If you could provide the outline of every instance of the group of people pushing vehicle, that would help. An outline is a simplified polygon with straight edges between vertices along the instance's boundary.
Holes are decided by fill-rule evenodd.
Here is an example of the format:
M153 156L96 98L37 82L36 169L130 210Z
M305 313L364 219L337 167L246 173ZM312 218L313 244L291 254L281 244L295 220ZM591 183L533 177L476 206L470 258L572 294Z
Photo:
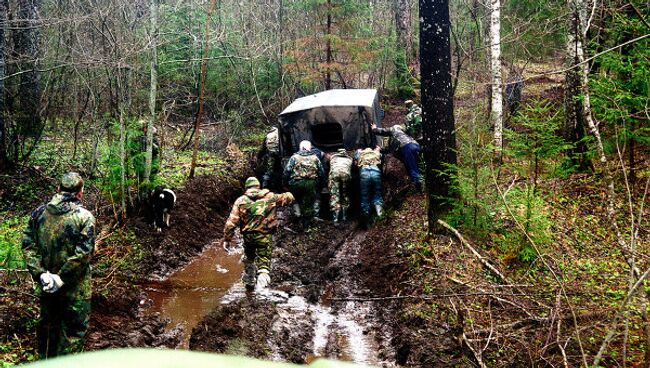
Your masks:
M320 190L326 182L329 193L329 207L332 222L347 221L350 209L353 165L359 168L360 221L363 228L368 226L373 208L376 216L381 218L383 211L382 186L382 150L380 146L360 148L352 155L342 148L334 152L323 153L306 140L300 142L298 151L291 156L282 171L282 184L289 192L277 194L267 189L275 182L274 177L281 158L279 150L279 133L276 126L269 130L264 143L266 162L262 183L255 177L248 178L245 183L245 193L235 201L224 229L224 249L230 252L235 229L239 229L243 238L245 273L243 281L248 291L265 289L270 282L271 257L273 241L272 236L278 224L277 207L293 205L293 213L305 226L313 219L320 219ZM388 147L404 162L412 183L419 191L422 187L418 164L420 146L416 140L406 133L404 126L396 125L389 128L380 128L373 124L371 129L375 135L391 137ZM407 119L409 129L419 122L420 109L412 104ZM327 175L324 166L329 166Z

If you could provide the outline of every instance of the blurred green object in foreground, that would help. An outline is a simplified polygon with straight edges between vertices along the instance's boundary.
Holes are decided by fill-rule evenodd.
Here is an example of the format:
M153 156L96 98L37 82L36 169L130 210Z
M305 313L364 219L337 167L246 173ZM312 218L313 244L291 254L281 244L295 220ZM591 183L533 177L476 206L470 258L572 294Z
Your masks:
M212 367L217 368L295 368L301 366L295 364L271 362L244 357L180 350L154 349L139 349L123 349L105 350L72 355L36 362L24 366L31 368L68 368L72 367L79 368L85 367L100 368L135 368L145 367L168 368ZM358 368L363 367L355 364L318 359L307 367L316 368Z

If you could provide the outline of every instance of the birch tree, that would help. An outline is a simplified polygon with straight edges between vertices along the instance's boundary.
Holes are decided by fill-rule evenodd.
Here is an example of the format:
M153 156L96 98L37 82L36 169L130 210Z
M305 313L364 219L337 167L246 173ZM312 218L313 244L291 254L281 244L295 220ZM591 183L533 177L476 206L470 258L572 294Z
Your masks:
M583 91L583 74L589 71L583 68L583 64L579 64L584 60L583 37L583 22L580 15L579 6L575 0L568 0L569 12L568 32L566 36L567 40L566 61L568 69L565 75L565 114L564 135L566 139L575 145L572 154L573 160L578 162L583 168L586 164L584 158L578 158L577 156L586 152L586 148L583 141L586 121L585 106L586 101L590 101L590 99L584 100L581 98Z
M491 90L491 110L490 118L494 131L494 146L497 159L500 158L503 147L503 114L502 91L501 62L501 38L500 34L501 30L500 11L500 0L490 0L490 22L489 29L490 51Z
M428 195L428 212L429 230L432 231L438 216L446 209L450 191L450 177L448 172L450 165L456 165L455 128L453 109L453 96L451 78L450 22L448 0L419 0L420 16L420 52L423 119L424 157L426 165L426 180Z

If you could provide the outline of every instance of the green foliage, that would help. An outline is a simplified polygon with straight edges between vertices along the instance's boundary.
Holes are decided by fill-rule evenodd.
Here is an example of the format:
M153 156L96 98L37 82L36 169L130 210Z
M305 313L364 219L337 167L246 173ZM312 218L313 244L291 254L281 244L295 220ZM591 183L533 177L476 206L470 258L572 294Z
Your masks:
M602 129L615 131L607 136L614 137L604 143L609 153L617 152L617 145L622 151L629 148L630 143L648 146L650 142L650 127L647 123L647 108L650 103L650 40L645 39L623 47L619 51L607 53L598 59L600 68L599 73L592 76L590 86L592 94L593 111L597 121L601 121L606 124ZM612 32L606 45L594 45L602 48L606 46L619 44L646 33L648 29L636 15L632 16L625 12L615 12L608 32ZM639 9L644 9L647 4L637 1L633 1Z
M407 63L406 50L400 47L398 47L393 56L395 71L389 82L389 90L393 90L395 96L404 100L413 98L415 96L414 79L409 71Z
M0 222L0 269L24 269L25 267L21 249L21 245L22 233L29 219L28 215L23 217L11 217Z
M106 239L104 247L115 249L115 251L104 254L98 254L93 269L94 276L100 278L115 274L132 279L131 281L135 281L140 277L137 273L139 265L146 254L136 235L133 230L125 230L116 232ZM101 292L108 292L108 290L102 288Z
M506 201L517 222L522 225L530 238L539 246L544 246L549 244L552 239L550 229L552 222L550 218L545 200L536 192L532 186L527 185L523 188L514 188L505 194ZM517 226L509 218L505 217L502 224L497 241L506 255L516 254L517 258L523 262L531 262L536 259L537 255L525 236ZM504 205L500 210L504 217L509 215Z
M560 157L562 153L573 147L564 141L558 133L561 127L563 116L559 113L563 110L551 102L543 100L532 100L523 107L522 112L513 118L515 128L505 130L504 134L508 142L505 154L514 158L523 160L523 164L516 163L515 167L521 175L531 178L534 187L545 163L558 164L562 162L554 159Z
M547 101L531 101L521 112L520 116L516 117L512 128L505 131L508 144L505 154L509 170L513 170L521 176L528 178L528 182L515 185L505 192L505 203L496 189L495 184L496 173L492 163L493 151L487 142L491 142L491 132L476 123L470 126L469 136L460 136L459 163L455 168L454 189L460 196L453 203L453 208L448 217L448 222L469 232L476 237L490 240L499 246L503 259L517 259L528 264L537 258L537 254L522 231L515 223L519 222L534 242L541 247L549 244L553 239L549 230L552 224L544 198L538 191L536 185L538 178L544 174L543 167L557 164L563 152L570 147L557 134L561 120L557 107Z
M512 60L534 57L554 57L557 50L565 50L565 28L563 22L550 22L551 19L557 19L565 16L566 2L555 0L548 1L542 0L513 0L503 3L501 23L503 40L513 37L517 38L517 42L504 42L502 46L505 58L512 57ZM529 21L522 25L522 19Z

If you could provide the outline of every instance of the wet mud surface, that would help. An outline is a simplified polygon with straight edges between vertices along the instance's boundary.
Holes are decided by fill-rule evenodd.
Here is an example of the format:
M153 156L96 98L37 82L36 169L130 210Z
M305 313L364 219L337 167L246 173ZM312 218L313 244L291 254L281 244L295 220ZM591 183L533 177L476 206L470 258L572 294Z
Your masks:
M189 347L194 350L241 354L259 358L298 363L307 363L318 357L322 357L386 367L397 366L399 358L394 344L400 340L395 337L396 316L400 307L399 302L370 301L364 299L393 295L404 285L399 284L408 277L405 257L398 255L399 249L388 240L392 237L384 228L386 220L380 220L370 231L361 230L354 220L336 225L329 221L319 221L304 229L291 221L285 214L285 219L275 238L270 291L248 294L235 287L225 296L220 305L193 330ZM397 159L389 155L386 160L385 187L385 200L392 205L398 205L408 195L412 195L403 166Z
M191 271L186 273L177 280L167 280L173 272L181 269L222 236L223 227L233 201L241 193L242 183L237 179L249 175L249 163L244 157L235 157L229 173L219 176L202 176L189 181L185 188L176 190L177 202L171 216L170 226L159 233L151 226L151 217L145 211L138 217L133 217L128 225L134 232L144 251L144 256L137 269L129 275L119 275L132 281L120 284L106 296L94 292L90 327L86 344L87 350L121 347L174 347L188 345L187 323L178 323L180 318L186 318L180 310L189 306L174 304L179 293L185 292L197 298L191 306L200 305L209 310L213 307L214 299L208 296L213 292L218 292L226 286L212 286L212 291L206 286L183 288L183 277L190 277ZM189 319L200 319L204 313L200 313ZM136 284L127 287L134 279Z

